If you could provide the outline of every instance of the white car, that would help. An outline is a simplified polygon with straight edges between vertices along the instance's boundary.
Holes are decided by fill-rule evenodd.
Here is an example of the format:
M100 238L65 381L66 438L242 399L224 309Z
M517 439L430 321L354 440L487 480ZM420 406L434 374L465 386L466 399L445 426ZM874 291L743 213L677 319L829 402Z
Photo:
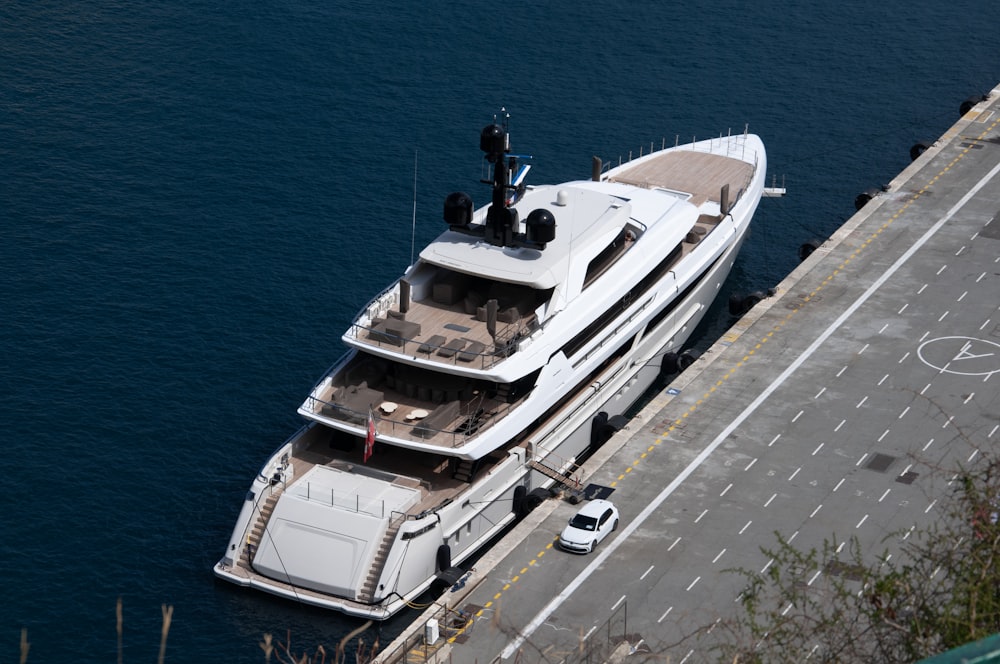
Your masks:
M618 527L619 513L616 507L610 501L598 499L587 502L572 518L559 536L559 546L567 551L577 553L590 553L598 543Z

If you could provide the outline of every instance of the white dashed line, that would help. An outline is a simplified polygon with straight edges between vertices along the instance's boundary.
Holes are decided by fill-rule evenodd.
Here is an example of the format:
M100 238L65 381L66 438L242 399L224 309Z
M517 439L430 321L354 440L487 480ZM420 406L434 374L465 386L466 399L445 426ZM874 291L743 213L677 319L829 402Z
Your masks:
M867 520L868 516L868 514L866 514L858 523L856 526L856 529L860 528L863 523Z
M781 436L780 432L772 439L768 445L768 447L771 447Z
M901 314L905 311L908 306L908 302L907 304L904 304L897 312L897 314Z
M877 386L881 386L884 381L888 378L890 374L885 374L881 380L877 383Z
M931 438L924 446L921 451L926 451L934 441L934 438Z
M725 553L727 549L723 548L712 561L713 564L717 562Z
M820 443L818 447L812 452L812 456L815 456L820 450L824 445L826 443Z
M861 408L867 400L868 399L868 395L864 397L857 403L856 408Z
M878 502L882 502L890 492L892 490L890 489L886 489L885 491L879 499Z
M667 550L668 552L670 551L681 541L682 537L678 537L670 546Z
M961 302L966 296L968 293L968 291L964 291L962 295L958 297L957 302Z
M939 276L947 267L946 263L945 265L944 263L939 269L936 274L937 275Z
M837 426L834 430L835 432L839 431L842 426L846 423L846 419L843 419Z
M882 441L890 431L889 429L886 429L883 433L877 440L877 442L882 442Z
M764 507L768 507L772 501L776 498L778 494L774 493L767 501L764 505Z
M742 535L752 523L752 520L749 520L744 526L738 533L738 534Z
M669 614L672 610L672 606L665 611L657 621L657 623L662 623L662 622Z
M752 466L756 463L757 459L758 458L753 458L750 462L744 469L745 471L749 471Z
M813 518L823 506L822 504L819 504L813 511L810 515L810 518Z
M814 396L814 400L819 398L826 390L826 387L824 387Z
M641 575L640 580L644 580L649 573L654 569L655 565L652 565Z
M909 357L910 353L911 352L906 352L900 359L897 364L901 364Z
M922 292L928 287L928 284L926 283L921 286L921 287L917 292L918 295L923 293Z
M800 410L792 420L792 423L795 423L801 416L804 412L804 410Z
M725 489L720 493L720 497L722 497L732 488L733 484L729 483Z
M906 415L910 408L910 406L907 406L899 415L897 419L901 419Z
M686 592L688 592L697 584L701 577L697 576L686 589Z
M705 515L710 510L706 509L702 511L702 512L694 521L694 523L698 523Z
M848 368L846 364L845 366L841 368L841 369L836 375L836 377L840 377L847 369Z
M802 467L798 467L792 474L788 479L788 481L792 481L796 475L800 472L801 468Z
M836 492L844 482L845 482L846 478L841 478L841 479L834 488L833 491Z
M887 328L890 325L887 323L885 323L879 331L878 334L882 334Z

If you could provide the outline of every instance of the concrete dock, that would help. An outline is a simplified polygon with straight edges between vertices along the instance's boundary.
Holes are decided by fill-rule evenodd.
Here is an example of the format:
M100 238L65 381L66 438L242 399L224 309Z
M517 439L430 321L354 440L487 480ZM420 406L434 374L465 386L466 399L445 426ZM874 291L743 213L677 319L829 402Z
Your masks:
M621 526L590 555L576 556L554 547L555 538L577 507L555 498L545 502L479 561L462 588L445 594L438 603L463 614L431 613L414 623L408 646L389 646L379 660L394 661L404 651L408 661L470 662L590 662L581 655L626 640L630 647L679 661L700 661L698 645L684 637L734 612L744 581L731 569L761 570L771 563L761 548L775 548L777 532L803 551L854 536L870 551L897 550L902 537L886 540L886 535L933 522L950 478L947 469L973 463L980 449L1000 442L1000 170L1000 86L964 116L779 285L774 296L759 303L587 463L588 481L614 488L610 498L621 509ZM434 646L413 648L429 617L454 624Z

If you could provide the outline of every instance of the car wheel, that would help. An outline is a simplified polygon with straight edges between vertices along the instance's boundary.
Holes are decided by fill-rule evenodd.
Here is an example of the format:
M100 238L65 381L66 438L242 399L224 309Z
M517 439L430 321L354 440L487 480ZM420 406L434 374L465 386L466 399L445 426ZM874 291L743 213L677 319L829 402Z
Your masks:
M613 531L617 530L618 524L618 519L617 519L613 522L612 531Z
M595 549L597 542L597 540L596 539L591 542L591 543L589 551L591 552Z

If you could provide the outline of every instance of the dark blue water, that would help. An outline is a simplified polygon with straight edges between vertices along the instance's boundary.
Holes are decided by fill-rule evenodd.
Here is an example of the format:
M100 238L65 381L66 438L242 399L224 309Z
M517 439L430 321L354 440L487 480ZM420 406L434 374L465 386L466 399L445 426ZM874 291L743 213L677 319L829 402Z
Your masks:
M441 231L440 205L447 192L462 188L484 203L477 134L502 104L510 110L514 148L535 155L532 182L587 177L592 154L612 160L655 144L750 129L765 138L772 172L786 181L788 198L763 202L727 291L767 289L795 267L800 243L830 235L851 213L857 192L888 181L909 162L908 149L918 139L936 138L957 119L961 100L990 90L1000 79L1000 4L969 0L900 0L781 4L720 0L679 3L458 3L152 0L98 0L81 3L11 0L0 5L0 439L5 467L0 495L0 650L13 660L22 627L29 628L30 662L113 661L116 651L114 605L124 598L125 661L154 661L163 603L175 606L167 653L170 661L262 662L261 634L291 634L296 650L332 645L358 622L215 582L210 568L220 558L250 479L272 449L299 426L294 411L317 377L340 355L339 338L355 311L410 263L414 198L418 247ZM717 336L730 322L722 306L704 328ZM382 627L383 643L402 627L398 619Z

